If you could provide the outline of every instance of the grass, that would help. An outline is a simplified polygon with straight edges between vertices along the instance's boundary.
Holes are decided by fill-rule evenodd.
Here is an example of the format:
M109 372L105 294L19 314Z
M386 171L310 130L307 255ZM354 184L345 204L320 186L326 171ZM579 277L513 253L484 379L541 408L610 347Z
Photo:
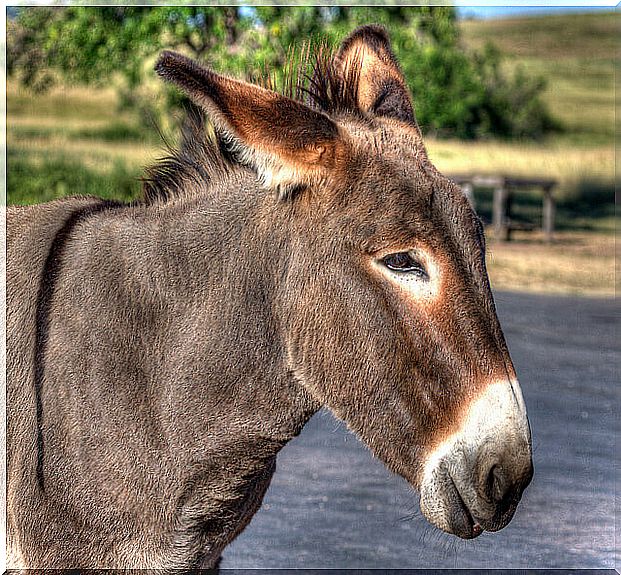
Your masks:
M80 87L59 87L43 95L30 94L9 82L7 89L7 200L9 204L32 204L71 194L93 195L129 201L140 195L140 177L145 166L153 162L161 153L162 145L156 131L140 124L130 113L118 113L115 91L109 90L91 90Z
M119 120L119 114L117 108L110 104L115 102L116 96L113 89L91 88L75 86L58 86L43 95L34 94L22 88L9 78L7 82L7 115L9 119L21 117L32 119L50 118L56 123L62 120L68 120L88 123L99 122L104 123ZM124 114L125 119L130 119L129 114Z
M15 149L9 149L7 155L7 187L10 196L9 203L16 204L30 204L48 201L72 194L81 195L91 195L109 199L116 199L130 201L136 198L140 193L139 170L133 170L124 163L117 160L110 169L103 172L86 167L81 161L74 156L61 154L41 158L37 161Z
M490 243L488 265L493 287L503 289L610 296L614 294L614 157L614 49L620 20L618 13L462 22L465 45L478 49L491 39L506 53L508 67L522 66L547 78L546 100L566 131L540 143L482 141L466 142L427 139L427 147L432 161L445 174L490 173L557 179L556 190L558 239L550 246L542 242L539 233L517 233L511 243ZM33 95L19 88L9 79L7 90L7 187L9 203L36 203L69 194L85 194L129 200L139 196L141 170L161 154L163 146L153 128L143 125L129 113L119 113L114 90L77 87L59 87L44 95ZM516 206L516 218L539 224L541 217L541 199L536 191L521 191ZM475 190L476 205L485 222L491 220L491 190Z
M614 145L614 123L615 89L614 82L615 56L619 48L619 34L621 30L621 13L612 12L606 13L549 15L544 17L511 18L499 20L465 21L460 25L465 46L470 49L480 49L488 42L493 42L507 58L509 67L521 66L529 72L544 77L547 83L544 98L554 114L564 124L568 139L573 143L589 143Z
M46 159L60 156L71 158L85 166L101 173L108 171L118 162L124 163L131 168L137 168L150 163L159 153L161 146L138 145L132 142L114 143L99 141L71 140L60 137L22 141L16 140L9 134L8 139L8 148L15 151L36 162L40 162ZM10 160L6 163L10 168ZM11 190L9 189L9 199Z
M534 233L515 232L515 240L510 242L488 242L487 264L492 288L496 290L524 291L539 293L608 297L615 297L615 239L613 235L579 232L561 232L556 234L555 242L548 244L544 243L540 234Z
M18 140L25 140L29 141L51 139L57 137L73 140L92 140L106 142L124 142L147 143L155 140L156 134L152 131L148 131L143 128L125 122L115 121L101 126L96 125L91 127L85 126L74 128L65 126L24 124L12 126L12 135Z

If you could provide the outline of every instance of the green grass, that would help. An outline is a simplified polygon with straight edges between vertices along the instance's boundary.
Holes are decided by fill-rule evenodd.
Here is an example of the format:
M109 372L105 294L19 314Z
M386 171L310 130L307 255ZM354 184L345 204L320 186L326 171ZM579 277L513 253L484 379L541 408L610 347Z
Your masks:
M126 201L132 200L140 195L140 179L144 166L152 162L161 152L161 143L155 129L142 125L129 113L118 114L115 93L111 90L102 91L80 87L59 87L46 94L32 94L17 87L9 82L7 92L7 204L33 204L72 194L91 195Z
M155 131L139 127L126 122L117 121L102 126L71 128L53 126L17 125L12 128L12 134L16 140L50 139L57 137L62 137L72 140L95 140L105 142L122 142L151 143L156 141L159 137Z
M7 200L9 204L33 204L48 201L70 195L91 195L109 199L131 201L140 195L140 171L130 169L124 162L117 161L110 170L102 173L84 166L77 157L62 154L50 155L39 161L35 158L18 150L8 149L7 154L7 184L8 196Z

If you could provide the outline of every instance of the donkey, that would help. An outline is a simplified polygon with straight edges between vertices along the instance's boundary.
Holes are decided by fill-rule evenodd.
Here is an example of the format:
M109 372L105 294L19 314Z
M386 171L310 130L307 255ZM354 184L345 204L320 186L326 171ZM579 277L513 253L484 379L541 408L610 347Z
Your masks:
M224 548L243 530L258 509L272 477L278 452L323 405L341 418L385 465L419 490L422 513L437 528L467 539L507 525L532 475L531 436L523 399L496 313L486 271L483 227L458 187L434 168L427 157L406 84L383 28L372 25L356 29L332 55L321 51L302 91L288 95L214 73L182 55L164 51L156 65L157 74L183 91L202 112L185 126L181 148L147 172L144 199L128 206L83 196L8 210L8 566L27 568L147 568L165 571L216 566Z

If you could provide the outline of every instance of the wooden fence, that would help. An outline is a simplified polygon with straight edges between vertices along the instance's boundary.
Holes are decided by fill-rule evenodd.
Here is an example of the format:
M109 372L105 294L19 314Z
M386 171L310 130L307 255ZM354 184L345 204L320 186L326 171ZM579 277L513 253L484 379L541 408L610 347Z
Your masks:
M555 213L555 203L552 191L556 184L556 180L537 178L524 178L502 175L453 175L449 177L460 186L476 209L476 201L474 195L475 188L493 188L492 224L495 238L501 241L510 241L512 230L525 229L532 229L534 226L517 222L510 217L515 198L515 192L520 189L536 189L542 192L542 226L545 240L549 242L553 240Z

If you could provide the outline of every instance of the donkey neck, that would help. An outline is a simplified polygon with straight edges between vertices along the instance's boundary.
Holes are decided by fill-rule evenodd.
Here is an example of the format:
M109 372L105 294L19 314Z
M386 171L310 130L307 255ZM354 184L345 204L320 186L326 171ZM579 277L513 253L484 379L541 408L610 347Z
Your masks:
M223 194L175 200L171 202L101 213L84 224L92 261L87 271L98 286L115 286L104 298L98 316L118 326L112 337L122 332L125 339L138 344L127 361L133 365L127 384L119 383L114 392L125 392L131 402L148 398L151 413L169 451L190 462L200 462L224 451L267 460L296 435L318 407L287 370L279 323L275 313L277 285L281 264L278 247L285 239L281 227L272 230L266 222L271 213L269 193L258 189L254 177L237 175L225 182L227 197ZM100 319L100 330L110 333Z

